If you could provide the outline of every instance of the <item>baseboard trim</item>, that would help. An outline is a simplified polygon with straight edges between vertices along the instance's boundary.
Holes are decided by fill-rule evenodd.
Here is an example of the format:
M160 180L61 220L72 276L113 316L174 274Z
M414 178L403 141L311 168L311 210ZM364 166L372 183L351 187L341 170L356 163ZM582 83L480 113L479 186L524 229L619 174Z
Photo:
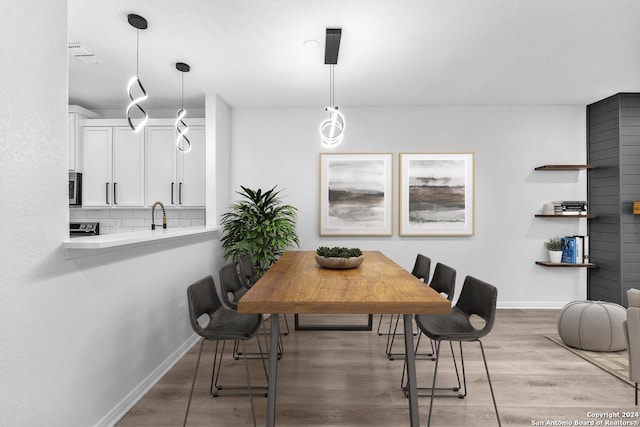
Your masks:
M180 360L199 339L198 335L194 334L186 341L146 378L121 401L94 426L97 427L109 427L113 426L124 417L129 410L134 407L164 375Z
M544 301L513 302L502 302L498 301L497 305L497 309L562 309L569 301L562 302Z

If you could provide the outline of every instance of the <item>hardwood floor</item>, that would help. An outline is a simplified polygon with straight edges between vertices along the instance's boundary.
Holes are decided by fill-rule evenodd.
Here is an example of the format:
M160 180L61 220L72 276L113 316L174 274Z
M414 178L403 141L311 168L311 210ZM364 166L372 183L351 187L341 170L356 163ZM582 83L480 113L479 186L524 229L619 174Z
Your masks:
M374 332L294 331L284 338L285 354L278 366L277 425L291 427L366 426L395 427L408 425L408 403L399 389L403 364L402 360L388 361L384 353L386 338L375 334L378 316L374 316ZM633 388L548 340L543 335L556 333L557 310L499 310L493 331L483 341L503 426L576 425L576 420L597 423L590 413L639 411L633 402ZM196 345L172 369L117 425L142 427L175 426L182 425L197 354ZM497 425L478 344L464 344L468 391L467 398L436 398L432 418L432 426L492 426ZM251 426L248 396L212 398L209 392L213 346L206 343L188 423L189 426ZM244 363L227 357L224 363L221 380L223 384L244 384ZM449 349L441 357L438 385L452 386L455 380ZM419 386L430 386L434 361L417 360ZM258 425L264 425L266 405L265 397L255 397ZM264 382L264 375L259 360L251 360L252 382ZM421 424L426 426L430 399L419 398ZM622 414L607 421L640 421L640 417L622 418ZM571 424L553 424L557 421L571 421ZM397 344L400 351L401 339Z

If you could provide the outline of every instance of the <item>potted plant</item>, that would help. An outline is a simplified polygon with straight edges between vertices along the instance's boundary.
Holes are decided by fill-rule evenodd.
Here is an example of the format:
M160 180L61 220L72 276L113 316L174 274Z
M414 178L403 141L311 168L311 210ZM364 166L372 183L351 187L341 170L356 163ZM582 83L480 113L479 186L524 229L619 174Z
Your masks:
M562 258L562 254L563 244L561 238L557 236L555 236L546 241L544 245L547 250L548 250L550 262L556 263L560 263Z
M364 261L364 255L359 248L333 247L334 248L324 247L319 247L316 251L316 256L315 254L316 261L321 267L333 269L348 269L357 267Z
M230 206L230 211L222 215L221 222L223 233L221 240L225 260L231 258L235 263L241 255L246 253L251 256L257 274L262 276L285 250L293 245L299 246L299 240L296 230L297 209L291 205L283 204L278 196L280 192L276 190L276 186L265 192L260 189L254 190L241 186L242 191L236 192L244 198Z

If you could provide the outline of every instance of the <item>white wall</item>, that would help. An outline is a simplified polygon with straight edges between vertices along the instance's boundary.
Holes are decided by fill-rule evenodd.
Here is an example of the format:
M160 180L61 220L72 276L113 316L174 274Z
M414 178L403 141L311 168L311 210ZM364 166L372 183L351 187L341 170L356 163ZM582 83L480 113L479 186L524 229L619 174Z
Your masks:
M458 270L457 294L465 275L473 275L499 287L499 307L560 307L570 300L586 298L586 272L582 269L553 269L535 265L533 261L548 259L542 243L552 235L586 234L586 220L547 219L535 218L533 214L541 212L543 203L553 200L586 200L586 172L538 172L533 167L554 163L584 163L586 159L585 106L561 107L463 107L343 108L347 125L344 142L333 152L392 152L394 156L394 237L328 238L318 236L319 172L319 152L324 151L319 143L318 126L325 116L322 108L261 109L237 108L232 110L232 190L237 190L241 184L254 188L269 188L276 185L282 190L283 200L299 208L298 229L303 250L313 250L321 245L357 246L369 250L380 250L409 270L418 251ZM471 237L399 237L397 223L398 189L398 152L456 152L470 151L475 153L475 235Z
M0 246L0 377L0 426L75 426L110 425L133 403L136 396L189 345L192 332L186 317L181 317L185 307L187 285L203 276L217 271L221 262L218 238L193 238L188 246L184 241L112 251L80 258L66 259L60 243L68 236L69 209L67 199L67 0L31 1L3 0L0 4L0 39L2 43L3 72L0 81Z
M206 106L206 126L207 140L216 141L215 150L208 150L206 154L206 194L207 206L205 224L210 225L217 225L221 214L226 212L231 200L231 195L229 183L232 166L230 160L231 145L230 122L231 110L224 100L216 94L206 94L205 98Z

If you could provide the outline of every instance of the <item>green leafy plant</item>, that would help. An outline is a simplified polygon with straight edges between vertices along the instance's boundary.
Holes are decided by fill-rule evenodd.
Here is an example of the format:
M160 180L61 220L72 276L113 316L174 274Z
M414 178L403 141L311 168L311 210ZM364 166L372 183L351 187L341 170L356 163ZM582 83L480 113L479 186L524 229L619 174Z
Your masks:
M243 253L247 253L251 256L257 274L262 276L270 267L285 250L293 245L299 246L299 240L296 230L297 209L291 205L283 204L278 196L280 192L275 190L276 186L265 192L260 189L254 190L241 186L242 191L236 192L244 198L230 206L230 211L222 215L221 222L223 233L221 240L225 260L231 258L235 263Z
M335 247L331 248L327 247L319 247L316 251L317 255L325 257L335 257L346 258L357 257L362 255L362 251L358 248Z
M560 251L563 249L562 244L561 238L557 236L551 238L544 243L546 249L550 251Z

